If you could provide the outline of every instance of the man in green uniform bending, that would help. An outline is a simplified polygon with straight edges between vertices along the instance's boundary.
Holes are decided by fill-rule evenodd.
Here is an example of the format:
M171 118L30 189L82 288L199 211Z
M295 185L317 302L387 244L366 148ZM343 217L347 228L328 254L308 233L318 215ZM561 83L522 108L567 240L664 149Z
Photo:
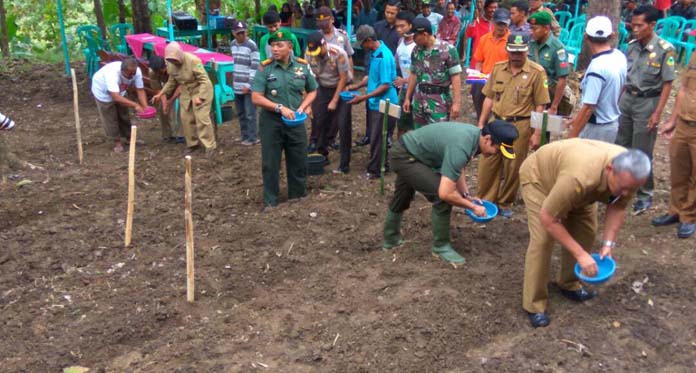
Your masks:
M433 255L441 258L456 267L466 261L451 247L449 229L452 205L471 209L477 216L486 216L485 208L472 202L466 181L465 168L469 161L479 153L490 156L498 153L498 148L507 157L514 158L512 143L518 138L518 132L514 125L497 119L480 129L476 126L453 122L435 123L404 134L393 147L391 159L393 169L397 175L394 195L389 205L384 228L384 249L391 249L404 243L400 234L400 224L403 212L408 209L416 191L420 192L433 204L431 218L434 240L432 248Z
M281 116L291 119L295 119L295 112L311 113L311 104L316 96L317 83L306 61L292 55L292 35L289 31L279 30L270 35L269 41L272 51L272 59L263 60L262 67L256 74L252 86L252 103L262 109L259 116L259 131L262 148L263 197L264 209L278 205L280 161L284 149L288 182L288 199L299 198L305 196L307 134L304 125L290 127L283 123Z

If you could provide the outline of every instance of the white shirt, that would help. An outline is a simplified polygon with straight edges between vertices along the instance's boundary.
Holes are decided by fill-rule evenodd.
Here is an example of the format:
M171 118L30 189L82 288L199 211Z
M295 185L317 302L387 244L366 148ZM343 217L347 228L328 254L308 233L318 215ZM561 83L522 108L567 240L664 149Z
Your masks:
M445 17L444 16L440 14L435 12L431 12L430 16L425 17L422 13L417 16L416 18L420 17L428 19L428 20L431 24L433 28L434 33L437 29L441 20Z
M416 45L415 41L412 40L411 43L407 44L404 43L404 38L400 38L398 46L396 50L396 55L398 62L400 70L404 79L408 79L410 73L411 59L412 52Z
M582 103L587 104L596 105L594 113L596 120L595 124L601 124L614 122L619 119L620 113L618 102L623 87L626 79L627 67L627 61L625 55L616 49L612 49L607 51L596 54L592 59L588 67L581 83L582 91Z
M144 87L141 70L137 67L135 76L130 79L126 79L121 73L121 66L122 62L118 61L109 63L96 72L92 79L92 92L95 98L102 102L113 102L110 92L118 93L122 96L125 96L128 88L134 84L136 89L143 89Z

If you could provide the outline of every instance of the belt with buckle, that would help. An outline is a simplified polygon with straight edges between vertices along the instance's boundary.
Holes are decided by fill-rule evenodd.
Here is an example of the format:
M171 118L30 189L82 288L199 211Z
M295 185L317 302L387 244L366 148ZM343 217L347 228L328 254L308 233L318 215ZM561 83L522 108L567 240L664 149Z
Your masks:
M507 122L512 122L512 123L529 119L532 117L528 116L515 116L503 117L496 114L494 114L495 118L499 120L503 120Z
M626 92L635 97L642 98L652 98L657 97L661 95L661 90L640 91L636 89L626 88Z
M449 93L450 89L449 90L449 86L442 86L420 83L422 84L418 84L418 91L427 94L444 94Z

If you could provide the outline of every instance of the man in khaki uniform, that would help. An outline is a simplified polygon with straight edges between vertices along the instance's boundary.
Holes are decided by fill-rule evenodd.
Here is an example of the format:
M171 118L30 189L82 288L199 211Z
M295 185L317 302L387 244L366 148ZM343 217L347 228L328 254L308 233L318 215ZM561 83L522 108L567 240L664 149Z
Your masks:
M595 277L597 273L597 264L588 252L594 244L597 227L597 202L607 203L600 256L611 256L618 230L622 224L626 207L635 192L646 180L651 168L650 160L641 150L629 150L617 145L595 140L581 139L569 139L559 141L543 146L526 160L520 170L520 180L527 213L530 240L526 255L523 292L523 307L528 314L533 327L547 326L549 322L547 311L550 262L554 240L562 244L561 264L557 284L565 297L580 302L596 297L596 292L584 290L574 273L575 262L579 263L585 276Z
M512 216L511 208L516 196L519 185L518 171L521 164L526 158L530 144L530 138L533 146L538 146L540 139L540 130L532 135L530 121L531 111L541 112L550 101L545 71L543 67L527 59L529 37L522 35L509 35L507 47L509 61L497 62L483 89L483 93L486 97L483 104L482 113L478 125L480 129L488 122L491 111L494 117L514 124L520 134L514 145L515 159L505 159L500 154L482 159L479 164L478 181L478 198L490 201L499 205L501 216L508 218Z
M180 97L180 116L187 147L184 154L189 154L199 148L201 143L205 149L206 155L209 159L214 157L216 146L215 131L210 117L210 113L214 92L212 84L199 58L192 54L184 52L178 43L172 41L165 49L165 58L168 63L167 70L169 77L161 92L153 97L155 102L159 101L163 95L170 96L178 86L182 86Z
M634 40L629 43L627 53L628 71L624 93L621 97L619 103L620 113L616 144L626 147L640 149L652 158L657 132L656 128L671 92L672 82L675 78L675 49L670 43L661 38L653 31L661 13L651 5L637 7L633 12L632 25ZM654 186L652 174L645 185L639 190L634 207L634 214L642 213L651 207Z
M678 238L691 238L696 230L696 58L692 58L689 67L683 72L682 83L674 104L674 110L669 120L660 132L671 138L670 145L671 191L669 213L652 220L653 226L662 226L679 223L677 234Z

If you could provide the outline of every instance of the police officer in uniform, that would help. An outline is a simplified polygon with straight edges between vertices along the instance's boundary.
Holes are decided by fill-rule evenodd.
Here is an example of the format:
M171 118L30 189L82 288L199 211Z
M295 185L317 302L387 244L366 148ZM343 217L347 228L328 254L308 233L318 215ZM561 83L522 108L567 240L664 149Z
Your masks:
M633 12L632 25L634 40L630 42L627 52L628 72L624 93L619 102L620 113L616 144L629 148L635 148L643 150L651 159L657 133L657 126L670 94L672 86L672 82L675 78L675 49L670 43L662 39L653 31L656 23L660 16L658 10L651 5L637 7ZM651 208L654 183L652 174L638 193L637 199L633 207L635 215L641 213Z
M304 112L311 115L311 104L316 96L317 83L306 61L292 55L292 34L285 30L277 30L269 38L273 58L264 60L256 74L252 86L252 103L262 109L259 116L259 131L262 148L263 209L275 207L278 203L280 163L283 150L285 154L288 183L288 199L300 198L306 195L306 157L307 135L304 125L293 127L289 127L283 123L281 116L291 119L295 119L295 112Z
M661 130L661 134L671 137L669 150L671 187L669 209L668 213L652 220L653 226L664 226L678 223L677 238L691 238L696 230L696 58L692 58L689 66L682 74L682 83L674 104L674 110L669 120Z
M352 136L351 129L352 122L350 105L340 98L340 94L352 80L353 76L346 52L339 46L327 43L321 31L317 31L308 37L306 55L310 67L318 83L317 98L312 104L312 109L314 116L312 131L312 137L316 137L318 153L327 156L332 142L330 137L333 123L337 123L341 133L341 161L337 170L341 173L347 173L349 169Z
M531 111L541 112L550 101L546 74L543 67L527 59L528 39L527 35L509 35L506 48L508 52L508 60L496 64L483 89L485 99L478 125L481 129L488 120L491 112L496 119L501 119L514 124L518 128L519 136L514 145L515 159L504 159L499 155L480 159L478 176L478 190L479 198L490 201L499 205L501 217L512 217L511 207L515 199L519 185L519 167L526 158L530 145L537 146L540 140L540 131L533 132L530 123Z
M611 256L619 229L623 222L626 208L636 190L644 183L651 170L650 160L642 151L634 149L628 151L623 147L598 140L578 139L568 139L551 143L540 148L525 161L520 169L520 181L527 214L530 239L525 260L523 295L523 306L533 327L547 326L550 321L546 312L548 301L548 286L551 258L554 241L558 241L562 247L557 283L562 295L574 301L583 302L596 296L596 292L583 289L574 272L576 261L586 276L593 277L597 276L597 264L589 253L594 244L597 231L597 202L607 203L601 247L599 253L601 257Z
M549 84L549 95L552 102L548 108L549 114L567 116L572 113L573 107L568 100L564 100L564 92L571 69L563 43L551 33L552 16L545 12L537 12L530 17L529 22L531 26L531 33L532 39L529 44L529 58L543 67L545 70Z
M413 111L414 127L418 128L432 123L458 119L461 108L461 75L462 69L457 50L446 42L438 40L433 36L430 22L424 18L415 18L412 24L412 29L415 34L416 47L412 53L411 67L406 94L404 99L403 108L406 113ZM410 104L413 97L413 105Z
M206 155L209 159L214 157L216 146L215 130L210 117L210 113L214 95L213 86L199 58L192 54L183 51L178 43L172 42L165 47L165 58L167 62L167 72L169 77L161 92L152 98L156 103L164 95L170 97L177 87L181 87L179 99L181 123L186 141L186 148L185 153L189 154L199 148L201 143L206 150Z

